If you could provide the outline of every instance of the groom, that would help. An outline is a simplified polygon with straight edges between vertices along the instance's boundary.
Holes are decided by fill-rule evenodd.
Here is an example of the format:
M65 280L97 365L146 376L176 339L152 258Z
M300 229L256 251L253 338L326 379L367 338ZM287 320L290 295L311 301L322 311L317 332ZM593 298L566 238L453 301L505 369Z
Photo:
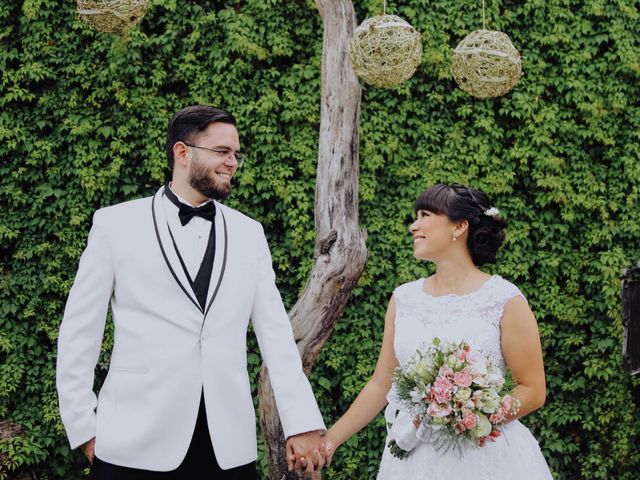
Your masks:
M324 465L324 449L320 433L326 429L304 372L288 318L276 287L270 253L261 224L219 202L231 192L231 180L243 159L234 117L221 109L197 105L178 111L169 122L166 149L173 180L151 197L135 200L98 210L68 299L58 339L57 380L61 416L72 448L80 447L92 464L91 478L102 480L157 479L255 479L257 454L254 410L247 369L246 344L247 327L250 318L269 373L289 453L310 471ZM97 397L93 392L94 372L98 358L109 304L114 322L114 339L108 374Z

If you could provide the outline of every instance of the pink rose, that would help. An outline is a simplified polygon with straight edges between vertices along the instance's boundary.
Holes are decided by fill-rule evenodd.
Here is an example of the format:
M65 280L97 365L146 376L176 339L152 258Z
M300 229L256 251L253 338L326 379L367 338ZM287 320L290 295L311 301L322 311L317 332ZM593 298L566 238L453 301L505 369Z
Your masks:
M463 424L466 429L472 429L476 426L477 422L477 420L476 415L469 411L465 412L461 420L462 425Z
M504 421L505 417L502 411L497 412L499 413L490 414L489 421L494 425Z
M438 377L442 377L451 378L453 377L453 371L448 365L444 364L440 367L440 368L438 372Z
M453 389L453 385L449 379L445 377L439 377L435 381L430 393L432 398L436 400L436 402L440 403L444 403L448 402L451 398L452 391Z
M457 386L462 387L467 387L471 385L472 381L472 377L466 368L464 370L454 373L454 382Z
M445 417L451 413L452 409L450 405L446 404L442 405L435 402L432 402L427 409L427 414L433 417L439 417L437 418Z

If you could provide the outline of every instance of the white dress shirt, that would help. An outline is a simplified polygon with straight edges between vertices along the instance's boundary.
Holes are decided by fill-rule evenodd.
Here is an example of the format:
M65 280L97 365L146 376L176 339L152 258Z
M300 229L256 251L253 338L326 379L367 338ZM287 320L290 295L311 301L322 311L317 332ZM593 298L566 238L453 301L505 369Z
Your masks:
M194 216L186 225L182 225L178 215L179 209L165 195L163 201L166 217L180 254L189 273L191 280L195 280L201 264L204 257L212 225L212 222L204 219L198 216ZM192 205L172 190L180 202L190 206ZM208 200L197 207L213 201Z

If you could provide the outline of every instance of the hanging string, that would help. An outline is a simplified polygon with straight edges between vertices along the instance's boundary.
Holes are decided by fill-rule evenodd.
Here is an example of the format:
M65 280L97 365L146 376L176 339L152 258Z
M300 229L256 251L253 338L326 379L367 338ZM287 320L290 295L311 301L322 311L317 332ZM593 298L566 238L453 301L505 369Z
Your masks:
M483 29L486 30L485 10L485 0L482 0L482 11L483 25Z

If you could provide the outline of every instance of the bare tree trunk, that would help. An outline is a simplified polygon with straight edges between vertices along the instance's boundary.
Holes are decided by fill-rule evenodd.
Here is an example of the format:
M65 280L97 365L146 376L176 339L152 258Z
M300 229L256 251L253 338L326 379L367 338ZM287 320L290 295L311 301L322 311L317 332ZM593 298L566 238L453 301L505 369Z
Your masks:
M36 476L31 470L27 470L27 467L23 466L17 471L9 472L9 465L8 460L4 454L0 453L0 478L8 478L12 480L35 480ZM2 442L20 437L25 437L26 434L22 426L9 420L4 419L0 416L0 442ZM8 476L10 472L12 476Z
M346 305L347 301L363 270L367 259L365 236L358 224L358 209L360 86L352 67L349 52L350 42L356 23L355 11L351 0L315 0L324 22L321 114L315 207L316 242L314 256L315 260L311 275L304 292L289 314L305 372L308 376L316 357L331 333ZM288 472L285 455L285 442L266 367L262 368L259 388L261 424L266 446L271 480L298 479L298 474Z

